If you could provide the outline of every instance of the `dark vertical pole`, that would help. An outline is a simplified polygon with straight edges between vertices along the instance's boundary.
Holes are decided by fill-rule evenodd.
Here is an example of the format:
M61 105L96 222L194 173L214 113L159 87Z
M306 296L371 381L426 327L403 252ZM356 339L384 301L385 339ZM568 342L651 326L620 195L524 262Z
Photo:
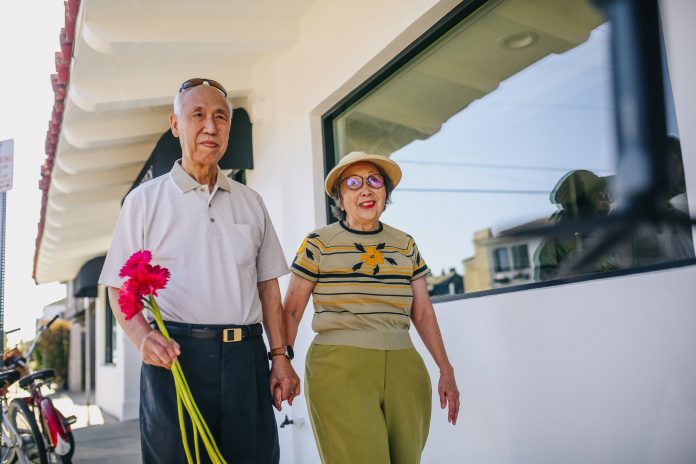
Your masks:
M615 107L615 121L619 156L618 163L617 192L618 198L622 199L625 213L644 216L657 213L657 202L664 199L669 185L666 154L666 125L662 57L660 45L660 18L657 0L600 0L610 21L611 33L611 52L613 68L613 84Z
M4 331L4 318L5 280L5 263L6 219L6 192L2 192L0 195L0 258L0 361L4 352L5 335Z
M90 298L81 298L85 313L85 375L86 379L85 384L85 394L87 410L87 426L91 425L91 417L90 410L92 391L92 353L91 349L92 345L92 339L95 335L92 329L92 318L90 300Z

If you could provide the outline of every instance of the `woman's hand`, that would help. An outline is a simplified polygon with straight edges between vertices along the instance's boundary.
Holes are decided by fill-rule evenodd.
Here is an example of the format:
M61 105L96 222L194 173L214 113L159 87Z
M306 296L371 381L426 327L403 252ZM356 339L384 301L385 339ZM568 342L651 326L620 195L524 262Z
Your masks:
M460 403L460 394L457 387L453 369L450 369L445 371L441 371L440 378L438 384L438 392L440 400L440 405L443 410L448 405L448 421L454 425L456 424Z

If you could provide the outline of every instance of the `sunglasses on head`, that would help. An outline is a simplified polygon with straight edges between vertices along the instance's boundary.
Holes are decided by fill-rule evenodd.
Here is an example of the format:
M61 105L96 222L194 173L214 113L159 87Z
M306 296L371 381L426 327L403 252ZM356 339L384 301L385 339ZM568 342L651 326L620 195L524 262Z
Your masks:
M384 179L382 175L376 174L371 174L365 180L362 176L356 175L352 175L345 178L340 182L346 186L346 187L352 190L360 189L365 181L369 187L376 189L381 188L384 184Z
M201 85L208 85L213 87L217 89L223 93L226 98L227 96L227 92L221 84L214 80L203 78L192 78L182 83L180 88L179 93L190 88L195 87Z

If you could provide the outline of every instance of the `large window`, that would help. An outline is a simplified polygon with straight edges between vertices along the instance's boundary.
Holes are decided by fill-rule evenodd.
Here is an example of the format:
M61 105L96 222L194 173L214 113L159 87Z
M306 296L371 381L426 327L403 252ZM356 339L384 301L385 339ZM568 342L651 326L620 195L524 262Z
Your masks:
M349 152L357 150L390 156L403 168L403 180L393 193L392 201L381 220L412 235L434 274L429 279L442 279L437 270L452 269L464 280L462 293L537 282L580 277L567 264L584 251L598 231L567 230L559 236L524 236L520 232L553 224L571 223L577 219L610 217L618 206L611 189L615 181L616 152L614 136L609 33L611 26L589 0L502 0L477 3L478 9L463 5L456 21L449 20L397 60L324 117L328 169ZM695 257L690 227L686 221L667 227L638 227L583 272L583 276L654 266ZM669 197L658 200L675 215L686 215L687 207L678 131L668 76L665 68L668 129L665 139L674 168L671 176L678 179Z

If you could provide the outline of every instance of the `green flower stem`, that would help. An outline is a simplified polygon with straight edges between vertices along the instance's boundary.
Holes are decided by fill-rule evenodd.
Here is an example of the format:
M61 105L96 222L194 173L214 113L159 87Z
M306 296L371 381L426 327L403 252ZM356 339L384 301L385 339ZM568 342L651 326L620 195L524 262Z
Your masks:
M187 404L184 392L183 391L179 382L176 383L177 400L182 402L186 408L188 414L192 421L193 439L195 447L196 453L196 464L200 464L200 459L198 443L198 431L199 425L195 421L189 410L191 404ZM181 429L185 432L185 423L182 415L180 418L180 425ZM191 457L190 456L190 448L188 451L187 458ZM212 462L215 462L214 457ZM192 459L189 463L192 464Z
M198 431L197 427L193 427L193 434L195 450L196 462L198 464L200 464L200 452L199 448Z
M208 426L196 404L185 377L182 369L179 363L175 361L172 366L172 371L176 379L181 382L184 392L188 395L191 400L191 404L194 412L188 411L192 418L197 418L202 426L201 429L201 434L210 456L212 456L206 442L206 438L208 438L217 456L225 462ZM169 335L163 322L159 308L153 296L149 294L149 302L158 327L162 327L164 331L160 330L167 339L170 339Z
M180 429L184 450L189 464L193 463L188 444L186 433L183 413L182 400L179 394L179 390L177 387L177 406L179 423ZM194 432L194 441L196 440L196 436ZM200 464L199 462L196 464ZM195 426L194 429L195 432Z
M213 464L222 464L225 462L223 458L217 454L211 443L211 437L206 436L204 431L199 418L195 414L192 407L191 399L187 397L182 392L182 398L184 399L184 403L187 407L190 416L194 425L194 430L198 430L202 435L203 442L207 452L210 457Z
M213 446L217 454L222 458L221 452L219 450L215 441L212 437L212 434L203 418L201 413L196 404L195 401L192 401L193 406L197 415L200 419L205 431L210 438ZM176 368L179 370L181 379L185 389L193 399L190 389L179 364Z
M182 395L189 411L189 414L199 427L204 444L211 459L218 459L216 462L226 463L219 450L211 432L201 414L192 396L189 388L187 384L179 363L175 362L172 366L173 370L177 371L180 380L182 384L182 389L185 393Z
M214 464L227 464L225 460L222 456L209 428L194 400L180 364L178 361L173 361L171 368L174 377L177 394L177 398L181 398L192 420L194 431L196 453L198 453L198 445L196 429L199 429L207 452ZM153 295L149 295L148 300L149 306L152 312L159 330L167 340L171 339L161 316L161 313ZM182 424L183 413L180 417L180 427L182 430L182 437L187 454L187 458L190 459L190 452L185 434L185 428Z

